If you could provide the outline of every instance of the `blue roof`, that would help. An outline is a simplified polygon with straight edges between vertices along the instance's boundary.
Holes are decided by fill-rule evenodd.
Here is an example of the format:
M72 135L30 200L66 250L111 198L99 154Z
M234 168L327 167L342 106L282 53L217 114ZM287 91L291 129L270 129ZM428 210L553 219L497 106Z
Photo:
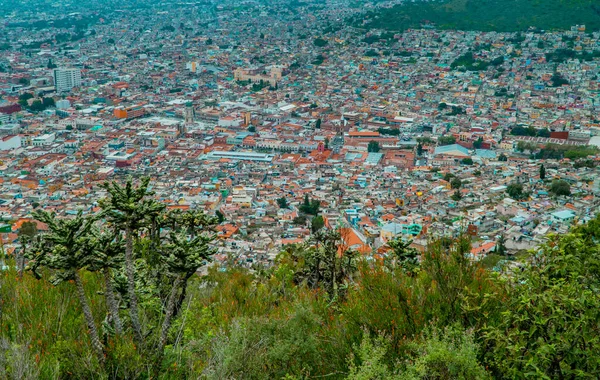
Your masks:
M435 155L441 154L454 153L459 153L468 156L468 150L458 144L450 144L452 145L439 146L435 148Z
M495 159L496 157L496 152L491 150L485 149L476 149L476 156L478 157L490 159Z
M561 219L566 219L574 217L575 215L576 214L571 211L567 210L562 210L564 211L560 211L552 213L552 216Z
M372 164L374 165L378 163L384 155L385 154L381 153L380 153L373 152L369 153L365 161L365 163Z

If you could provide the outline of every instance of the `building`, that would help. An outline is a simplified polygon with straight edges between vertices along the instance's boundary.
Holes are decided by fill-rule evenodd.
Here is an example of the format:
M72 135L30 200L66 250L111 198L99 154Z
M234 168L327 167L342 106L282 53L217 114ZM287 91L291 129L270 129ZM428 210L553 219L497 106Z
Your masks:
M131 119L143 116L146 114L146 110L143 106L143 104L139 104L135 106L125 107L120 106L115 108L113 114L118 119Z
M5 151L10 150L21 147L21 140L19 136L17 135L13 135L11 136L3 136L0 140L0 151Z
M81 86L82 82L81 75L81 70L73 68L69 68L67 69L54 69L53 75L54 77L54 83L57 93L68 92L73 88Z

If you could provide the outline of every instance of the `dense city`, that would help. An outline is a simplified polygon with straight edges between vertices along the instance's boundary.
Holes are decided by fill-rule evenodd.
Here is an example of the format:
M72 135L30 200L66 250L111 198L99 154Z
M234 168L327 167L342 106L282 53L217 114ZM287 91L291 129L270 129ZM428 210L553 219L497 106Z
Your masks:
M453 236L465 230L477 238L471 255L478 261L496 249L501 239L511 254L534 247L550 232L564 232L571 224L588 220L598 211L600 182L597 170L600 123L596 118L600 109L600 34L587 32L582 24L560 33L439 32L433 29L409 30L401 34L362 30L340 24L342 14L319 9L312 18L296 17L293 11L279 13L286 22L271 22L272 7L217 7L216 12L203 14L203 7L181 7L168 11L129 13L115 9L109 22L97 14L66 14L57 28L39 28L17 13L5 18L4 37L9 41L0 53L2 198L3 240L7 249L18 248L18 226L38 207L65 215L95 208L93 200L104 196L97 184L108 179L151 176L156 197L173 209L200 208L219 215L220 261L232 257L245 265L268 264L286 244L301 242L309 236L312 220L347 229L347 245L372 255L390 239L401 236L422 250L430 237ZM306 199L319 201L314 210L303 207ZM239 17L248 17L252 22L238 23Z
M600 374L600 324L598 249L600 226L600 35L595 2L511 0L514 7L487 0L400 1L293 0L165 2L159 1L34 0L0 2L0 378L23 379L384 379L597 378Z

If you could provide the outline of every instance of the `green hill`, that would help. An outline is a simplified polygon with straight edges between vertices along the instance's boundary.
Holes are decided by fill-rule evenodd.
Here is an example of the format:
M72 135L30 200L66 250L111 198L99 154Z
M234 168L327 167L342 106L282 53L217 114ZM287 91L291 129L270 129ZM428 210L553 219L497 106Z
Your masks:
M410 28L416 28L429 24L433 24L440 29L449 29L491 31L509 32L526 30L532 26L542 30L569 29L572 25L585 24L587 31L600 30L600 2L596 0L443 0L435 2L420 2L394 6L393 8L383 9L368 13L366 17L371 20L368 27L392 30L404 30Z

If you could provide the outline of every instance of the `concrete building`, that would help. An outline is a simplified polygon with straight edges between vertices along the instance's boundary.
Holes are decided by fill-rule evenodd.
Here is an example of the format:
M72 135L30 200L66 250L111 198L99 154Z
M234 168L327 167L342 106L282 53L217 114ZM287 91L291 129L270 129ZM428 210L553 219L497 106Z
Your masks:
M54 83L57 93L68 92L73 88L81 86L82 82L81 77L81 72L79 69L71 68L63 69L54 69L53 75L54 77Z
M1 138L0 139L0 151L5 151L10 150L21 147L21 140L19 136L17 135L13 135L11 136L5 136Z

